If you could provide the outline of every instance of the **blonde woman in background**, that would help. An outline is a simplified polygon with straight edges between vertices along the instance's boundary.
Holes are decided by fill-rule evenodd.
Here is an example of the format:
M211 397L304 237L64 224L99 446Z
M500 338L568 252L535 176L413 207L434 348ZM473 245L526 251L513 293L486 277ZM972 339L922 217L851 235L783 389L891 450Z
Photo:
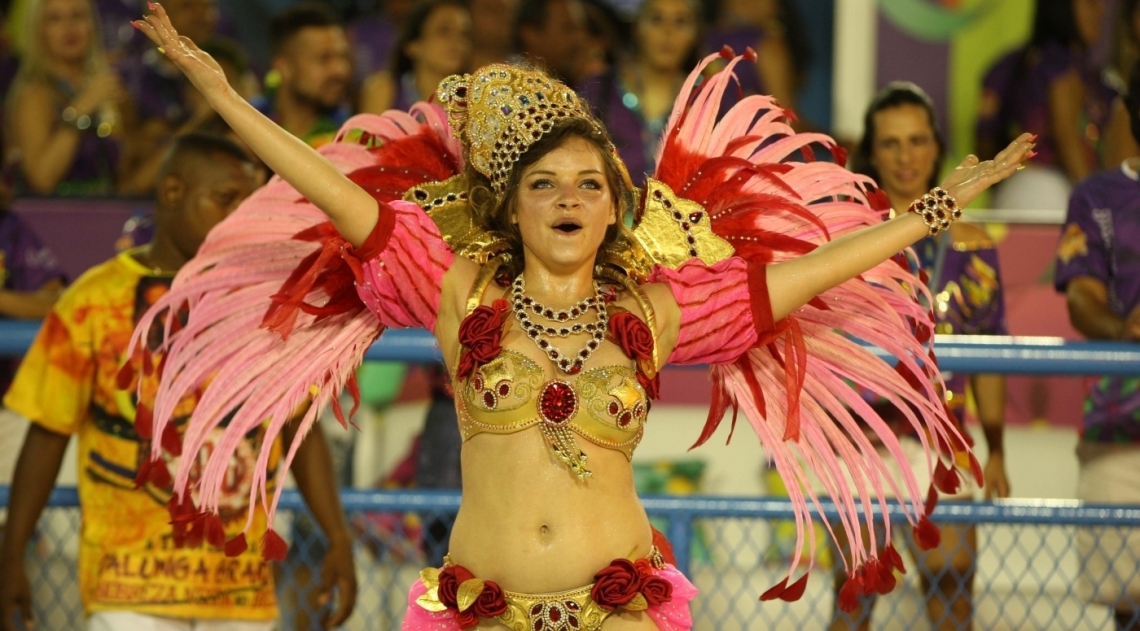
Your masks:
M114 193L121 176L120 163L122 131L120 113L127 104L127 96L117 76L107 64L96 18L89 0L34 0L28 15L28 42L20 70L12 86L5 109L8 134L19 159L23 185L27 192L44 195L80 196L107 195Z

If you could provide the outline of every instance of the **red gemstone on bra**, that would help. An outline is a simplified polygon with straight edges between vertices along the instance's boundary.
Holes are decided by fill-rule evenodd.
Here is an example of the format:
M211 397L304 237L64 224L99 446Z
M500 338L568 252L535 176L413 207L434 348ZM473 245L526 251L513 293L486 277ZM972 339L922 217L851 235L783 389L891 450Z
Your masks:
M474 380L472 381L472 385L475 390L482 390L484 385L481 377L476 376Z
M690 222L694 224L699 223L702 217L702 213L698 212L690 213L689 218Z
M570 600L564 602L567 609L572 612L577 612L580 610L580 606L577 602Z
M630 423L632 419L632 414L628 411L624 411L618 419L619 426L623 427L627 427Z
M544 621L540 619L533 622L533 631L542 631L544 627Z
M533 605L529 615L533 616L537 616L542 613L543 605L540 603L538 603Z
M557 624L562 618L562 609L559 607L552 607L549 612L549 618L552 622Z
M496 400L495 396L492 392L488 391L484 393L484 399L485 407L492 409L496 406Z
M499 385L498 392L500 397L505 397L509 395L510 391L510 383L502 383Z
M620 410L618 403L611 401L608 407L608 411L611 416L616 416Z
M569 422L576 413L578 404L576 394L569 384L555 381L547 383L541 391L538 402L539 410L546 422L555 426L562 426Z
M580 628L580 624L577 616L572 615L568 615L568 622L570 627L575 630Z

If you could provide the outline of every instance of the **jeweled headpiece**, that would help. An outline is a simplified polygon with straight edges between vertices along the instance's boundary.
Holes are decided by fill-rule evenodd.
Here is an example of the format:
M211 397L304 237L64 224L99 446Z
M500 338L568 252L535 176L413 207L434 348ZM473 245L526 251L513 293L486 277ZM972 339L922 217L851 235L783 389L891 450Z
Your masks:
M496 198L502 198L511 169L520 156L562 119L581 118L597 122L590 114L588 105L570 88L539 70L502 64L491 64L480 69L474 74L452 75L442 81L437 91L437 99L447 111L452 132L463 146L469 163L489 180Z

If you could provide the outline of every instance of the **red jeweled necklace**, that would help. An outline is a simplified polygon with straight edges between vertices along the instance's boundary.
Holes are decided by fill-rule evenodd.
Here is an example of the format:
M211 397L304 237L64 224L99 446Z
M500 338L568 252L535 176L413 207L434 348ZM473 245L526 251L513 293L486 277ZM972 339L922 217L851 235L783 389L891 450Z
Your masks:
M599 348L606 335L608 318L602 293L596 282L594 284L595 295L584 300L567 310L558 311L545 307L525 295L525 283L521 274L513 282L511 295L512 309L516 318L525 332L558 368L562 372L573 375L581 371L583 365L593 352ZM572 359L563 355L547 338L547 336L565 337L581 332L592 333L591 337L584 346ZM528 307L536 314L548 319L563 322L571 322L580 318L592 308L598 311L598 320L594 323L582 324L578 323L557 328L541 325L532 321L527 313Z

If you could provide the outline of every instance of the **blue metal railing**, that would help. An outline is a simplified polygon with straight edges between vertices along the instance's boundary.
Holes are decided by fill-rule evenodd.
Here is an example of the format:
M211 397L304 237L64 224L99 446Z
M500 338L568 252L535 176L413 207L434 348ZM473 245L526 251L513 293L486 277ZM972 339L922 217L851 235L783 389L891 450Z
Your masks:
M951 371L1017 374L1095 375L1140 375L1140 345L1116 342L1074 342L1055 337L937 336L935 348L940 368ZM440 361L441 355L434 339L426 330L388 330L367 352L366 359L402 361L421 363ZM27 350L39 328L39 322L21 321L0 321L0 356L20 356Z
M1067 500L1003 500L979 502L940 502L931 518L937 522L984 524L1027 524L1057 526L1140 526L1140 506L1099 505ZM668 528L666 533L676 552L678 569L685 573L690 571L694 520L706 518L738 518L768 520L795 520L792 502L785 498L694 496L645 496L640 499L648 514L668 520ZM345 490L340 493L344 511L423 512L455 513L462 501L459 491L361 491ZM78 493L74 487L53 489L47 506L58 508L78 507ZM305 504L297 490L287 490L282 493L280 508L287 510L306 510ZM839 514L832 502L822 499L823 514L830 520L839 518ZM888 504L891 521L903 521L905 517L899 505L893 502ZM0 485L0 505L7 505L10 488ZM877 505L874 513L881 514Z

